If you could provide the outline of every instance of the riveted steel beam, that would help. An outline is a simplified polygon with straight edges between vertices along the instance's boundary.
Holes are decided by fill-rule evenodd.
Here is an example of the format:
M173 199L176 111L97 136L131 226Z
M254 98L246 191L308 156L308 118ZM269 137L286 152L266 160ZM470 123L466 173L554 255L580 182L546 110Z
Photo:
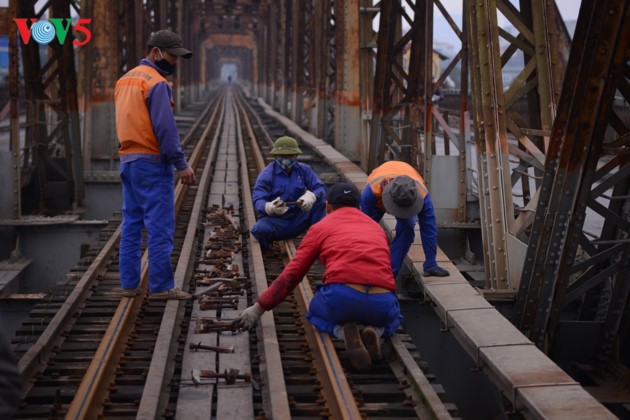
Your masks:
M541 189L526 257L528 264L524 267L515 312L515 322L542 349L552 351L562 312L569 306L578 308L579 320L603 321L603 338L599 345L599 358L604 364L611 361L614 345L621 346L621 351L629 351L619 333L622 324L627 323L629 290L626 284L630 274L627 262L627 243L630 232L629 206L630 162L627 154L608 153L629 147L630 121L619 116L616 104L628 104L629 98L630 2L621 0L600 2L585 0L582 4L556 116L550 138ZM601 229L592 233L593 227L586 227L587 210L604 221Z
M26 175L22 186L33 183L37 192L36 196L37 206L26 210L31 213L78 211L82 208L85 194L84 190L82 156L79 122L77 91L77 80L74 60L73 33L69 31L66 39L61 45L56 39L49 43L44 63L40 60L39 45L34 39L21 47L24 78L30 82L24 84L26 106L27 110L25 137L28 142L20 167L21 173ZM69 0L55 0L47 3L36 11L34 1L21 1L10 8L16 12L16 17L31 19L42 19L45 13L50 17L65 19L70 17L70 7L80 10L76 2ZM53 181L65 184L64 191L60 193L54 188ZM11 134L19 136L19 131ZM63 197L60 204L59 195Z
M475 109L475 141L478 153L478 180L482 232L484 240L487 289L513 290L518 288L524 263L523 259L537 201L540 194L540 179L548 145L551 125L554 119L560 90L559 82L564 75L569 39L553 0L522 0L518 8L506 0L490 0L481 2L470 2L468 7L469 39L482 40L471 44L472 97ZM523 69L514 77L507 77L507 64L514 60L523 60ZM510 33L498 25L498 14L503 15L514 29ZM507 48L499 47L507 41Z

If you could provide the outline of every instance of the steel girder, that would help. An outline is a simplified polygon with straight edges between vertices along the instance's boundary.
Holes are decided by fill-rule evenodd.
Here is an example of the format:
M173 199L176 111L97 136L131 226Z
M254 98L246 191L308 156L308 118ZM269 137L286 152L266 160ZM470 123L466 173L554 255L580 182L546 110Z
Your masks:
M61 44L55 40L49 44L47 61L42 65L40 58L39 44L33 41L21 46L26 107L26 143L17 175L21 182L21 186L32 184L37 186L37 208L32 210L42 213L53 211L79 211L83 205L84 189L82 157L78 109L77 80L74 59L73 36L71 30L65 43ZM56 0L46 3L44 7L36 13L34 1L22 1L12 0L10 9L16 12L15 17L41 19L46 12L48 17L69 18L71 7L79 11L77 2L70 0ZM51 188L51 182L59 180L67 185L65 196L65 205L54 204L56 194ZM13 130L11 136L19 136L19 130ZM18 144L19 140L12 139L12 144ZM12 76L12 80L17 80L17 76ZM65 163L59 162L62 157ZM17 107L17 101L12 104Z
M316 17L318 21L316 36L319 42L315 45L316 49L315 53L320 55L317 72L318 92L316 107L318 108L317 135L329 143L334 143L335 111L334 100L337 80L336 75L336 60L337 58L335 37L336 25L335 0L323 0L316 3Z
M629 354L627 337L629 331L630 227L630 121L618 114L617 104L627 107L630 99L630 0L583 0L556 117L554 122L533 226L514 315L514 322L543 350L552 350L562 312L571 307L576 313L576 320L601 322L602 330L596 356L602 364L609 364L614 355ZM584 222L588 211L600 216L603 221L601 232L589 232Z
M372 109L364 110L364 115L371 119L371 127L369 131L369 152L367 168L370 170L389 159L406 161L419 170L430 189L434 168L439 173L450 172L451 183L447 189L453 189L456 198L436 202L441 222L446 225L466 222L466 139L470 137L470 122L468 110L468 77L466 32L459 27L439 0L380 2L380 20L377 40ZM462 42L462 47L441 74L434 74L433 24L434 8L441 13ZM459 64L462 89L459 100L459 130L451 129L447 112L443 114L433 101L434 95ZM443 189L445 180L441 179Z
M522 0L519 11L508 0L485 0L481 2L465 1L469 38L477 41L470 44L472 92L475 121L475 141L478 157L478 178L482 233L485 251L484 259L487 278L486 289L499 290L501 295L512 292L518 287L527 240L539 194L540 182L536 175L542 170L560 87L558 82L562 77L566 65L561 52L566 50L569 41L553 0ZM515 52L520 52L524 60L524 69L507 86L503 86L503 68ZM496 19L499 12L513 25L519 35L513 35L499 27ZM502 51L499 42L500 37L511 44Z
M16 31L8 31L9 39L9 78L8 82L9 94L9 102L4 106L0 120L4 119L9 111L10 123L10 157L9 159L10 165L5 165L1 178L6 182L2 186L5 191L9 191L9 194L3 196L0 215L3 219L19 219L21 216L21 189L22 178L19 109L19 66L18 35ZM3 11L2 21L8 30L11 16L17 16L17 1L10 2L10 7ZM25 147L25 153L29 150Z
M266 63L266 78L267 86L265 98L268 104L272 107L277 107L276 92L278 57L278 53L282 54L284 52L278 49L278 28L277 21L279 18L278 13L278 9L272 5L268 10L266 26L267 30L266 45L266 54L264 54Z
M306 72L305 74L306 63L304 51L307 41L305 35L305 24L307 17L304 10L313 5L299 0L292 0L291 5L290 34L290 41L289 82L290 92L289 90L291 108L290 117L301 126L306 126L304 119L303 108L303 98L307 96L305 90L306 82Z
M334 145L335 103L334 104L336 80L335 78L336 70L335 2L330 0L312 0L302 1L296 0L292 5L292 24L294 29L292 35L291 54L295 88L295 105L291 114L296 116L293 120L309 128L310 132Z
M380 6L375 6L372 0L361 0L360 4L359 43L359 62L360 98L361 120L361 135L364 145L368 145L372 144L371 137L371 123L373 115L373 92L374 84L373 80L374 68L374 63L376 62L377 38L378 33L374 29L374 22L380 12ZM369 147L363 146L361 156L361 166L364 171L368 173L369 153Z
M95 160L109 161L108 167L117 156L114 109L113 108L115 81L125 72L137 64L141 47L135 42L138 31L142 26L134 16L142 15L137 8L141 1L129 0L122 2L110 3L94 0L83 1L83 17L91 18L92 40L82 47L79 64L79 90L82 103L83 121L82 141L84 170L89 173ZM115 39L109 29L116 26L121 26L121 30L116 32Z

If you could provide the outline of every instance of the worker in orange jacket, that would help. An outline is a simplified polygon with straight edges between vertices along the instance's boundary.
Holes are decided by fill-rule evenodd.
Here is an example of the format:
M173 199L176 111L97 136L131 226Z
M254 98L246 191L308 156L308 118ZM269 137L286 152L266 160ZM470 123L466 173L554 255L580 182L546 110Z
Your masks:
M195 173L189 165L181 148L173 111L172 91L166 77L173 74L179 57L190 58L193 53L183 47L183 41L180 36L168 30L160 30L152 35L148 41L146 57L141 60L139 65L129 71L118 80L115 90L116 127L119 142L120 174L123 191L123 202L119 262L120 280L124 296L132 298L140 294L141 253L142 229L146 226L149 255L149 291L151 299L189 299L191 295L174 287L174 276L170 260L175 227L174 204L174 168L178 171L181 184L193 185L196 181Z
M425 255L424 270L423 276L448 276L450 272L438 266L436 261L437 245L437 225L433 206L428 191L420 174L410 165L404 162L396 161L388 161L373 170L366 180L367 184L361 195L361 210L378 223L386 212L396 217L396 234L390 245L391 260L394 277L397 277L403 262L415 238L414 230L417 219L420 225L420 234Z

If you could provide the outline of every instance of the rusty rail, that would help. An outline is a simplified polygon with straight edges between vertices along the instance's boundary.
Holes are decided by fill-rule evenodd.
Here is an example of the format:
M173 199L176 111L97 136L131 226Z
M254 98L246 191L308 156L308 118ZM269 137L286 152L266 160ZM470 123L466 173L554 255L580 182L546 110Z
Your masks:
M68 410L67 418L85 418L97 416L108 393L107 389L115 371L115 367L120 358L120 354L132 329L142 304L142 299L122 298L120 303L103 339L90 365ZM147 288L148 278L148 251L145 251L142 260L142 267L140 288L145 292ZM205 146L205 141L203 137L195 146L194 150L189 160L191 167L195 168ZM175 192L175 207L177 212L187 188L179 180ZM211 103L202 115L206 115Z

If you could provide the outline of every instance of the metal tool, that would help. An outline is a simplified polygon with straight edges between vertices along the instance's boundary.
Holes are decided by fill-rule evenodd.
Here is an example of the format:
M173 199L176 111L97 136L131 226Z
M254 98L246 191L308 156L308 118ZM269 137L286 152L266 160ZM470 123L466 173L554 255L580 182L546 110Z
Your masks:
M233 353L234 351L234 345L233 345L226 347L204 345L200 342L196 344L194 343L190 343L189 345L189 349L194 351L201 350L206 350L215 351L219 353Z
M248 382L251 381L251 374L247 373L243 374L239 374L238 369L227 369L222 373L218 373L212 370L192 369L191 372L191 378L193 383L198 385L202 383L202 378L214 379L218 379L222 378L225 379L226 384L232 384L236 383L237 379L242 379Z
M193 297L197 299L207 294L217 290L223 285L223 282L218 282L194 294Z

